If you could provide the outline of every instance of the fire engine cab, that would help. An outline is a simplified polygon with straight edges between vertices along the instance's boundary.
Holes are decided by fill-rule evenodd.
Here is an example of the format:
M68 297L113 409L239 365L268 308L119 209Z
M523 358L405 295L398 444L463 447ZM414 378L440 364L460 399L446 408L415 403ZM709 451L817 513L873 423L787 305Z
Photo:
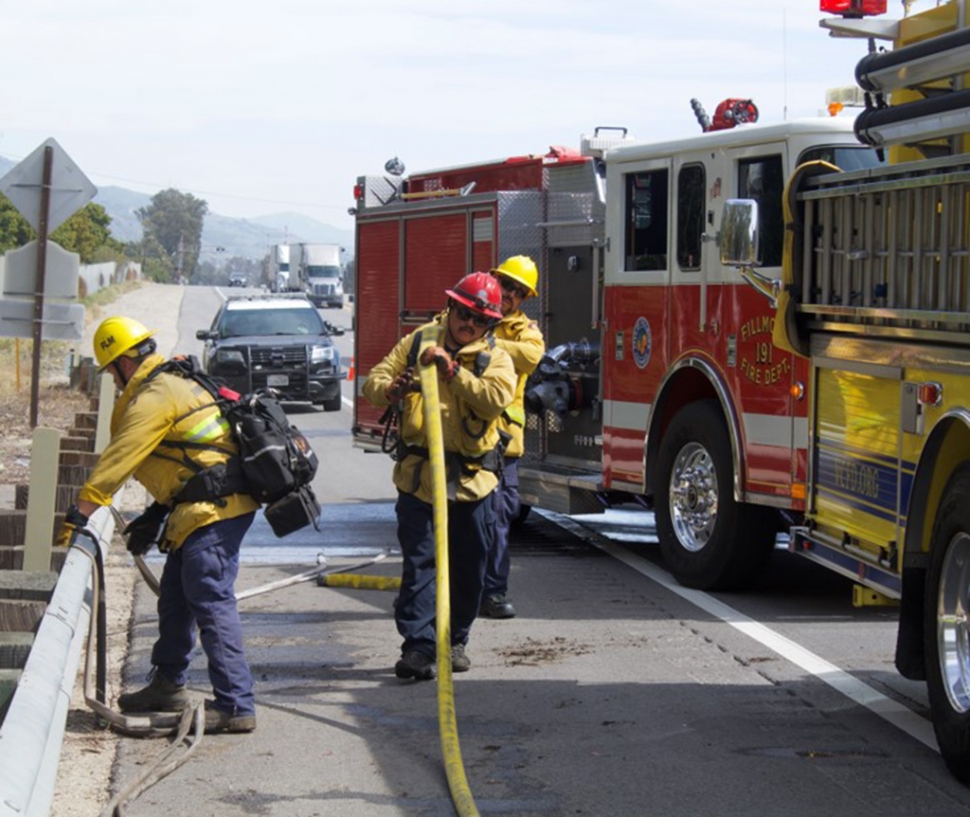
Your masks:
M595 512L611 502L637 500L654 506L660 543L669 568L681 583L702 588L737 587L754 577L782 526L779 511L803 511L807 440L806 363L772 346L774 310L743 278L738 268L721 264L717 240L725 202L736 197L758 202L763 274L780 271L784 233L782 195L788 175L803 161L825 160L845 169L864 169L878 163L874 150L858 144L849 119L829 118L772 125L740 124L669 142L641 145L622 129L602 128L582 140L579 151L558 147L542 153L404 176L361 176L356 189L356 389L398 339L444 307L444 289L470 271L490 269L512 254L531 255L540 269L539 297L524 303L545 334L548 353L527 386L526 454L520 463L521 495L526 504L566 513ZM357 398L353 430L358 446L380 448L384 433L377 410ZM755 107L746 99L739 110L748 118Z

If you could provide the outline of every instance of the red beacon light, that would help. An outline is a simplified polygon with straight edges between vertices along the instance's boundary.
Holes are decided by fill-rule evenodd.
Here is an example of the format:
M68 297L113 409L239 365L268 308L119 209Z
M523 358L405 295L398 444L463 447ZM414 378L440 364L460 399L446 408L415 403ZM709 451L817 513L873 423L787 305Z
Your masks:
M883 14L887 13L887 0L820 0L820 12L840 15L847 18L858 18Z
M704 132L729 129L741 124L754 123L758 121L759 114L757 106L749 99L730 98L722 101L717 107L713 118L708 116L702 104L696 99L691 99L690 103L699 124Z

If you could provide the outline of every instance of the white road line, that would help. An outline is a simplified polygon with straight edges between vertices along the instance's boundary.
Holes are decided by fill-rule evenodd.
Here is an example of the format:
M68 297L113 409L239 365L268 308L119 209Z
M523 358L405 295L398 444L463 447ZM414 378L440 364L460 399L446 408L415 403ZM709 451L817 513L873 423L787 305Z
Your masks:
M931 723L903 705L884 695L840 668L789 639L704 592L680 586L672 576L649 561L616 544L567 517L545 511L539 511L543 515L692 604L733 627L825 683L858 704L866 708L933 750L939 751Z
M353 400L342 395L341 399L343 404L352 410L354 406Z

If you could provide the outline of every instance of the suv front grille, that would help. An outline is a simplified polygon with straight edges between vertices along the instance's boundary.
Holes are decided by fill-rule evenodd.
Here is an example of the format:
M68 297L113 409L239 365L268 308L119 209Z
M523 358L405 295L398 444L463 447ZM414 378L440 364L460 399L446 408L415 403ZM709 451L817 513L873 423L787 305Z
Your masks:
M269 387L277 389L280 393L293 399L301 399L306 396L308 387L307 370L307 357L306 346L269 347L251 346L249 350L251 365L250 374L253 391ZM286 385L270 382L274 375L286 375Z
M306 347L302 346L270 347L253 346L250 349L250 358L253 366L267 365L276 367L294 363L303 364L306 360Z

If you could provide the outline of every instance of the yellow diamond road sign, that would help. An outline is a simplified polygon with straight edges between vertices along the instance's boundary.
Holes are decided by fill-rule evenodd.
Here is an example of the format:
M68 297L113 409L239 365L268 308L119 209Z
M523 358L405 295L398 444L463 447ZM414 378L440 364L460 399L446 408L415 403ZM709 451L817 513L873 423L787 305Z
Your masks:
M0 189L35 230L39 232L45 148L50 146L53 151L48 232L52 232L91 200L97 194L97 188L83 173L54 139L50 138L41 145L0 179Z

